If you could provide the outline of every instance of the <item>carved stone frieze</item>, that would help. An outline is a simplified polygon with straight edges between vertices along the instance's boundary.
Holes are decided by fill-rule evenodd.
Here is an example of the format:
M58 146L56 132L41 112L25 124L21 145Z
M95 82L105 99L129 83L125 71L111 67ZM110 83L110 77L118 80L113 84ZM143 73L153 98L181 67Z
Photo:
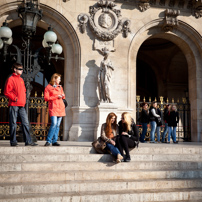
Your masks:
M150 0L140 0L138 4L138 6L141 12L143 12L150 8Z
M159 5L164 6L165 6L165 4L166 0L160 0L159 3Z
M192 8L193 14L196 18L198 18L202 17L202 1L200 0L192 0L190 3L191 7L192 6L191 10Z
M185 4L185 0L179 0L178 5L179 8L183 8Z
M86 14L79 14L78 18L80 29L81 32L84 33L86 29L87 23L89 22L90 27L93 32L96 36L98 38L104 41L106 41L113 40L118 34L123 32L123 37L127 37L130 30L129 25L130 27L130 20L126 19L120 19L121 15L121 10L115 8L116 4L112 1L104 0L99 0L95 6L90 6L89 11L90 15Z
M174 7L176 0L170 0L169 5L170 7Z
M177 17L180 13L180 10L166 9L165 13L165 17L163 27L162 27L164 31L172 31L174 27L177 27L179 25Z

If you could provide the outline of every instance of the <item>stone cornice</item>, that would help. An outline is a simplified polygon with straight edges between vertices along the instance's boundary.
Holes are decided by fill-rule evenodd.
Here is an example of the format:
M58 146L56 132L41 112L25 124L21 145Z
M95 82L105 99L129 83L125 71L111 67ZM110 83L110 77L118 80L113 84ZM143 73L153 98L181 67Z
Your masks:
M181 11L189 13L193 15L197 18L198 18L202 17L202 0L115 0L115 2L119 2L125 4L130 4L134 6L142 12L143 12L153 7L155 8L174 9L181 10Z

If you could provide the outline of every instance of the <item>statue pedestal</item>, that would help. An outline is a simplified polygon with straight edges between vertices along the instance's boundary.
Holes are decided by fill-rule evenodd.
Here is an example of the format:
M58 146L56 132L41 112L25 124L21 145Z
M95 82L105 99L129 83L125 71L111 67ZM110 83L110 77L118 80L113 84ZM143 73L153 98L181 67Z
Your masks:
M116 114L117 114L117 110L118 108L115 104L111 103L100 103L100 105L99 105L95 108L96 110L96 125L94 133L94 140L95 140L100 136L101 130L101 125L106 122L106 119L109 113L114 112Z

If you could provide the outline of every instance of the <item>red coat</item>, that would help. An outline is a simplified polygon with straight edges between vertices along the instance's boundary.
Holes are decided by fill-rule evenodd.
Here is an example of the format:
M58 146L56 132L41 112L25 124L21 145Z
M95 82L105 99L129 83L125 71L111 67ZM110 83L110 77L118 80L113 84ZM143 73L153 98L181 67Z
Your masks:
M14 72L11 76L7 79L4 91L4 94L9 100L8 106L20 106L24 107L26 103L26 90L25 86L24 81L20 76L21 75L16 75Z
M65 96L61 98L58 98L58 95L64 94L64 92L62 86L58 85L57 87L53 87L52 85L48 84L45 89L44 96L45 101L48 101L49 103L49 113L50 117L52 116L63 117L61 116L66 116L65 110L65 106L62 99L65 99Z

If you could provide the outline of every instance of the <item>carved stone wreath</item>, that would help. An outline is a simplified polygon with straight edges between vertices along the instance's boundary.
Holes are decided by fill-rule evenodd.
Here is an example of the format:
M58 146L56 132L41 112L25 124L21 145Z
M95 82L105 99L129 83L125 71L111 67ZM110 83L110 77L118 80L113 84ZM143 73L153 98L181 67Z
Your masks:
M123 37L127 37L129 32L131 32L130 27L130 21L127 19L120 19L121 14L120 10L113 8L117 5L115 3L102 0L99 0L95 6L90 6L89 11L90 15L86 14L79 14L78 18L80 29L80 30L83 34L86 30L87 23L89 22L90 27L94 34L100 39L106 41L113 40L119 33L123 32Z

